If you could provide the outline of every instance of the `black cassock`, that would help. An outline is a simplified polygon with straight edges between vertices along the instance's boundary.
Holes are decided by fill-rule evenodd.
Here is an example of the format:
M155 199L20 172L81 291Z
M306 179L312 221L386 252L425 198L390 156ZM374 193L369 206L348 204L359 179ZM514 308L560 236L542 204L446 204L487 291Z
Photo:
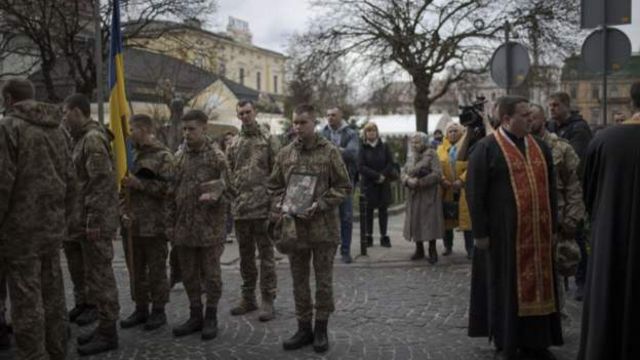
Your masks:
M563 344L560 317L558 312L542 316L518 316L516 260L517 208L506 160L493 134L474 144L469 160L466 187L466 195L470 210L474 238L490 237L490 249L485 251L476 248L473 261L468 335L472 337L489 337L498 349L502 349L508 358L515 357L518 348L540 349ZM555 182L551 151L543 142L536 139L545 156L549 175L550 199L554 230L557 226ZM519 149L524 153L524 141L508 134ZM556 310L557 308L557 284L554 283L556 291Z
M640 359L640 124L634 125L625 124L603 130L598 133L588 148L585 161L584 190L585 204L590 215L591 225L591 243L592 251L589 260L583 311L581 341L578 360L635 360Z

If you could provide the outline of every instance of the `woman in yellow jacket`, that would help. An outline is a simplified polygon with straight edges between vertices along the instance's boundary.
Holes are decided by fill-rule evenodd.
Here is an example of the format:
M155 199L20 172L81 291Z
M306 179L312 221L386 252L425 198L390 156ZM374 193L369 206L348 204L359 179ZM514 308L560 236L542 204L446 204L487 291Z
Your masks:
M462 126L456 123L450 123L445 129L445 138L442 144L438 147L437 151L443 172L441 183L443 198L443 210L445 214L445 227L444 242L445 250L442 256L447 256L452 253L453 241L453 230L457 227L463 231L465 242L465 247L467 254L467 258L471 259L473 251L473 238L471 230L471 224L468 206L466 201L464 187L466 176L467 162L458 160L458 152L463 141L465 130ZM454 210L457 203L457 212Z

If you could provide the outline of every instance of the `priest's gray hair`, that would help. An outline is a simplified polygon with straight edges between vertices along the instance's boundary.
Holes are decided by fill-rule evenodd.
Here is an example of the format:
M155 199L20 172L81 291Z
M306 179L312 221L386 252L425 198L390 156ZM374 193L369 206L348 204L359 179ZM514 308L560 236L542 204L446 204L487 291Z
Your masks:
M413 134L411 138L418 138L426 145L430 144L429 143L429 138L427 134L423 132L417 132Z

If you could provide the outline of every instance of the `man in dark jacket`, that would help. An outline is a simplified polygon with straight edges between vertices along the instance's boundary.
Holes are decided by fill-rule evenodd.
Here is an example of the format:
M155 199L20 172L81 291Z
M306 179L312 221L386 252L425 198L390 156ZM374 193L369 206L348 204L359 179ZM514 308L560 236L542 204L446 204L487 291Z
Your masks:
M580 160L578 167L578 173L580 179L584 171L584 160L587 147L593 136L590 128L586 121L576 112L570 111L570 96L564 92L559 92L551 95L548 102L550 115L553 120L551 130L556 133L559 137L567 140L571 145L577 154ZM586 248L584 231L577 230L576 240L580 248L581 258L575 277L576 285L575 299L581 301L583 297L588 255Z
M322 129L322 135L338 147L349 174L352 186L354 185L357 173L358 161L359 142L357 133L343 120L343 113L338 107L327 110L328 124ZM351 263L350 249L352 236L353 217L352 200L352 196L347 196L339 207L341 237L341 253L343 263Z

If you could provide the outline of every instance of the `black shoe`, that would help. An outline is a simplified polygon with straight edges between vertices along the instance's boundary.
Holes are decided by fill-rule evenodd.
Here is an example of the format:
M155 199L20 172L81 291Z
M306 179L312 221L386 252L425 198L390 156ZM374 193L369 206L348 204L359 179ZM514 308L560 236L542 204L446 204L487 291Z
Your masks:
M341 259L344 264L351 264L352 262L352 256L351 258L350 254L343 254Z
M373 247L373 237L370 235L366 235L366 246L369 247Z
M411 260L416 260L423 259L425 256L424 250L424 246L422 242L416 242L416 250L412 257L411 256Z
M428 254L429 255L427 260L430 264L434 265L433 264L437 263L438 259L438 255L436 250L435 241L433 240L431 241L429 241Z
M527 360L531 359L532 360L558 360L549 350L545 348L546 349L520 349L518 356L519 359Z
M217 335L217 308L208 306L206 308L203 326L201 336L202 340L209 340L214 339Z
M329 345L327 333L327 326L328 320L316 320L313 335L313 348L315 352L320 353L325 352L329 349Z
M96 305L86 305L83 312L76 318L75 323L80 326L85 326L94 323L98 318L98 313Z
M135 310L130 316L125 319L120 321L120 327L124 329L131 328L135 326L145 324L149 316L149 311L147 305L136 306Z
M446 248L444 252L441 254L444 256L448 256L452 254L452 249L450 248Z
M292 337L288 339L283 342L283 346L284 350L295 350L301 348L314 342L314 337L313 332L311 326L311 321L298 321L298 330Z
M381 237L381 245L382 247L391 248L391 244L390 239L387 235Z
M97 328L96 328L91 331L87 333L79 335L76 340L78 345L84 345L90 342L96 334L97 330Z
M11 344L11 339L9 333L9 328L5 321L4 314L0 313L0 350L5 350L10 348Z
M165 312L164 307L154 307L151 313L147 319L144 325L144 330L149 331L157 329L166 324L167 320Z
M190 318L184 323L174 328L172 332L175 337L179 337L191 334L195 332L201 331L203 326L203 322L202 307L190 307Z
M99 324L95 334L89 342L78 347L77 351L82 356L92 355L101 353L116 349L118 348L118 336L115 321L104 324Z
M76 305L73 309L69 311L68 316L70 322L75 322L78 317L84 310L86 305L84 304L76 304Z

